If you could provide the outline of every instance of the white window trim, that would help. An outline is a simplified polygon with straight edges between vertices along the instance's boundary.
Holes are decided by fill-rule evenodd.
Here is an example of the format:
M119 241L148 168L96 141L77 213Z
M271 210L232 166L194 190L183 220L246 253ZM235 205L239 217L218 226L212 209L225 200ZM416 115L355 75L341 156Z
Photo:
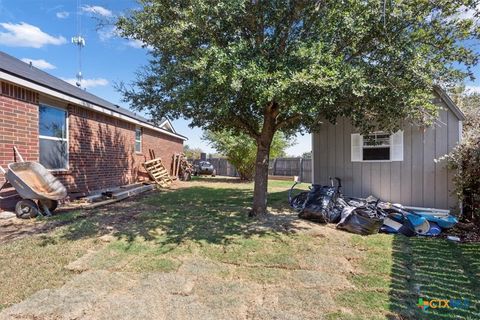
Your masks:
M53 106L43 103L39 103L39 107L43 106L60 110L65 112L66 114L65 127L66 125L65 132L65 138L60 138L41 135L39 133L39 140L41 139L59 141L65 141L67 145L67 164L66 168L48 169L47 170L51 172L65 172L70 170L69 151L69 114L67 109L59 107ZM40 122L40 118L39 121ZM39 124L40 127L40 123Z
M142 153L143 147L143 131L142 127L137 126L136 128L135 126L135 138L134 149L136 154L144 154ZM138 128L140 131L140 140L137 140L137 132ZM140 144L140 149L138 152L136 149L136 145L138 141Z
M378 163L382 163L399 162L403 161L403 152L404 148L403 135L403 130L401 130L389 135L390 139L390 143L388 146L390 150L390 160L363 160L363 151L365 147L364 144L364 135L356 134L352 134L350 144L351 142L351 162ZM401 143L402 151L402 155L401 160L391 160L394 158L392 153L394 145L393 141L392 141L394 134L400 134L401 132L402 138L402 145ZM353 141L353 135L358 135L358 141L360 142L360 146L354 146ZM387 147L385 146L372 146L366 148L370 148L368 149ZM354 155L355 151L356 150L361 153L359 154L360 158L359 158ZM384 132L373 132L378 134L382 134Z

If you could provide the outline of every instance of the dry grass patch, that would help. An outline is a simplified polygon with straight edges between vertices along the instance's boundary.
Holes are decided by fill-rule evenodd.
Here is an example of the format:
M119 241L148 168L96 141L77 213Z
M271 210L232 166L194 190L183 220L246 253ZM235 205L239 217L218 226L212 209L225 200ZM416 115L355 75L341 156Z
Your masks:
M143 319L226 319L416 319L421 318L415 305L418 295L417 284L427 296L458 294L478 302L478 246L460 246L436 240L399 238L386 235L360 237L336 230L333 226L324 226L296 219L296 214L288 210L287 195L290 182L272 181L270 185L269 203L273 214L259 219L248 219L247 214L252 197L252 184L207 178L177 185L173 190L157 192L90 212L73 213L56 218L63 226L45 235L11 242L0 249L0 272L11 279L0 284L0 303L6 306L30 296L23 302L5 310L1 315L23 317L36 316L48 319L88 318ZM474 318L475 310L453 312L446 318ZM41 268L50 269L43 276ZM440 246L436 252L427 249Z

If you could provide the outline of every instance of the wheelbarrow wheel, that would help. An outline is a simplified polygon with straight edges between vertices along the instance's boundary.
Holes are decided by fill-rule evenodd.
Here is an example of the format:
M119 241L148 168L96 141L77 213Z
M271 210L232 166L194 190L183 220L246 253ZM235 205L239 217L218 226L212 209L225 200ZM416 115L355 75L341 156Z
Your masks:
M39 209L37 205L34 201L28 199L24 199L19 201L18 201L15 208L16 215L18 218L25 219L34 218L38 215L39 211Z
M49 211L52 212L56 209L58 205L58 201L54 200L46 199L41 199L43 200L38 200L38 206L42 214L45 214L44 210L44 206L46 206Z

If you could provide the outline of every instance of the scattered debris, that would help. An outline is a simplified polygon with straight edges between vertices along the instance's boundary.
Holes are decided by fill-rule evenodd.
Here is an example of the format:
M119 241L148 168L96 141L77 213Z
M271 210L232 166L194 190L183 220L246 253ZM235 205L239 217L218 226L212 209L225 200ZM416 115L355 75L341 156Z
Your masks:
M125 199L145 192L150 191L155 189L155 185L148 183L138 184L130 185L119 187L106 191L98 192L92 195L71 202L67 204L62 207L63 210L78 209L93 209L110 204L120 201Z
M182 153L180 154L174 154L173 156L172 169L172 175L174 179L178 179L182 181L190 181L194 170L193 165L189 162L187 160L185 156L186 155Z
M402 234L406 236L420 235L425 236L438 236L445 229L451 229L458 223L457 219L446 210L429 208L413 207L405 207L400 204L394 204L382 201L372 196L365 199L344 197L341 192L341 182L340 178L334 178L338 181L336 187L331 179L331 186L312 185L309 191L303 192L292 198L292 192L297 182L292 187L289 193L289 201L291 206L300 213L298 217L320 223L337 223L336 227L357 234L366 235L381 232L387 233Z
M170 186L173 182L173 181L163 163L160 157L155 159L151 160L144 163L143 164L144 167L152 179L160 186L166 188Z
M461 240L459 237L455 236L447 236L447 240L453 241L456 242L460 242Z

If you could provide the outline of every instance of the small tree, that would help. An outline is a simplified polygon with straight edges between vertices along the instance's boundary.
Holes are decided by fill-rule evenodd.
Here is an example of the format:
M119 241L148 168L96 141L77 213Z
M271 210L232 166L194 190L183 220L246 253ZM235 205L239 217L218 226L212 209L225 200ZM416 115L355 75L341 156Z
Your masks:
M304 152L301 157L304 159L312 159L312 151L307 151L309 152Z
M184 145L183 151L187 159L200 159L201 155L201 153L203 153L202 149L197 147L195 148L193 148L188 145Z
M203 139L209 142L215 149L226 157L230 163L234 165L238 172L242 180L252 180L255 172L256 146L255 140L245 134L236 134L227 130L216 132L208 131L204 134ZM278 132L274 137L272 143L269 156L272 157L280 157L285 155L285 149L292 145L294 143L285 138L284 133Z
M449 167L455 170L454 182L457 196L462 200L464 208L464 214L463 218L468 221L474 221L480 226L480 94L464 94L463 93L459 99L466 117L464 124L462 141L450 154L445 157L448 161Z
M256 142L255 179L252 215L266 212L268 167L270 150L275 133L279 131L290 134L299 130L316 131L323 121L335 122L338 117L349 117L354 125L364 133L373 129L391 131L397 129L402 119L428 124L436 116L437 108L431 101L433 84L452 84L472 74L471 67L478 59L470 44L480 36L476 21L478 0L420 0L398 1L372 0L187 0L181 1L159 0L139 0L140 7L119 18L116 27L123 36L141 41L151 49L151 59L130 88L123 87L124 98L137 108L147 110L155 120L165 115L172 118L184 117L192 119L191 125L215 132L227 129L236 134L246 134Z

